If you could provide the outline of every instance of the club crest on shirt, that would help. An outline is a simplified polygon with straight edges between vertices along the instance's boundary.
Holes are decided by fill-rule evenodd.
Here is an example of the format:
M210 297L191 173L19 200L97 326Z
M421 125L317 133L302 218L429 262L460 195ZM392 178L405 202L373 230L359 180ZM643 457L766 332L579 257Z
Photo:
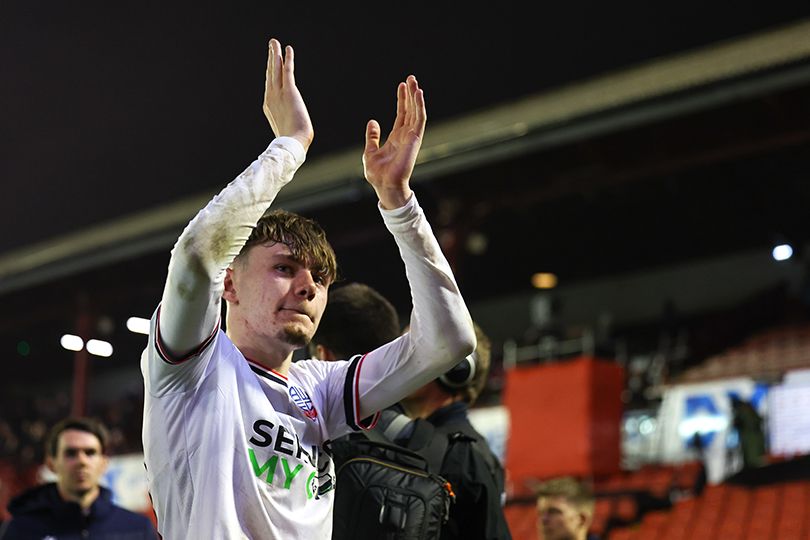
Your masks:
M307 417L313 420L317 417L317 411L314 406L310 397L305 390L296 386L289 386L289 394L294 402L304 413Z

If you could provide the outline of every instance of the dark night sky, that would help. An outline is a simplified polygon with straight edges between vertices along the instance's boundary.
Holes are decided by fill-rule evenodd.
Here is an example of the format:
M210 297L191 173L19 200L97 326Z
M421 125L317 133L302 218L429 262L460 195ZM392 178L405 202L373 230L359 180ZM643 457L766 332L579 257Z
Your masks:
M0 213L0 253L224 185L262 150L272 136L260 109L266 41L271 35L296 46L298 82L317 128L310 158L361 143L365 122L374 116L385 125L393 116L394 88L409 73L416 73L426 91L430 121L446 119L649 59L790 21L810 12L808 3L751 2L722 6L709 3L499 2L481 10L438 2L426 3L288 7L275 2L209 3L4 1L0 6L0 104L2 108L0 178L8 196Z

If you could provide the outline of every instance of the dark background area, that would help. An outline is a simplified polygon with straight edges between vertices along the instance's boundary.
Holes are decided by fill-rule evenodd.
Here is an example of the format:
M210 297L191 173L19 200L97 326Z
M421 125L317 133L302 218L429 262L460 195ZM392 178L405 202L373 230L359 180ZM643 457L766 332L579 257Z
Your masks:
M393 119L396 83L414 72L425 90L430 127L596 76L793 22L810 15L808 2L744 3L499 3L482 9L441 3L285 6L274 3L72 3L4 1L0 5L0 178L5 194L0 215L0 256L192 196L218 191L262 151L273 136L261 112L266 42L271 36L296 47L296 78L315 123L316 138L305 165L361 144L366 120L376 117L386 130ZM469 304L478 306L506 297L534 295L529 279L536 271L555 271L563 285L655 270L702 259L769 247L784 237L799 247L808 242L810 190L810 82L805 82L638 125L590 135L422 178L417 168L413 187L444 245ZM149 317L159 300L171 243L155 242L151 249L66 271L82 254L64 258L63 270L13 286L11 276L0 277L0 359L6 368L3 386L10 390L70 377L73 354L59 348L59 335L75 330L85 315L87 337L108 338L117 348L113 358L91 358L91 373L136 366L145 339L122 328L127 316ZM404 314L408 308L407 286L395 248L379 219L372 192L359 179L348 195L306 208L330 233L345 279L368 282L392 299ZM467 249L470 237L485 239L484 251ZM668 100L690 99L692 92Z

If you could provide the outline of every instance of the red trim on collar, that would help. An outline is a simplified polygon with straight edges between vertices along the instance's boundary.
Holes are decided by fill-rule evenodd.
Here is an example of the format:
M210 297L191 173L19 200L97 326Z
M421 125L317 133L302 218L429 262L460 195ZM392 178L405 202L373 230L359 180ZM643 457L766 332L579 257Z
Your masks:
M268 368L253 360L249 358L245 357L246 361L253 366L262 370L273 374L285 380L285 381L289 380L288 377L271 368Z

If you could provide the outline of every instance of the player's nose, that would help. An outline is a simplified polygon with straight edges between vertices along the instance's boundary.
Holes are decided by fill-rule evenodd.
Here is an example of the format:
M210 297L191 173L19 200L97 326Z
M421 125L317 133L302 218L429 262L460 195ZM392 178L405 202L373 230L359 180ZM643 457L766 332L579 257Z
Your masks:
M312 275L311 271L307 269L303 269L297 274L295 282L295 295L306 298L309 300L313 299L317 291L317 285Z

